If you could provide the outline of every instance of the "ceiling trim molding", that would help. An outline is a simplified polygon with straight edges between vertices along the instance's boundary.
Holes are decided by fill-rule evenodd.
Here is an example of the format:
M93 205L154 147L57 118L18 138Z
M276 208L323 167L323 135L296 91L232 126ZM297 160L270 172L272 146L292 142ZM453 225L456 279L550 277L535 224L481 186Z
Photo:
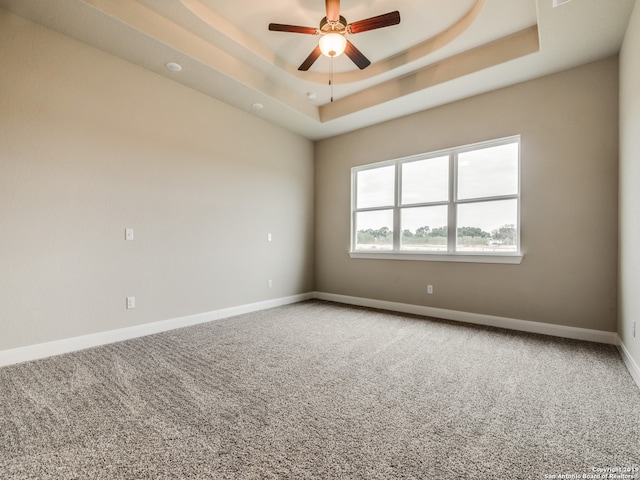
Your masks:
M320 121L324 123L387 102L484 69L540 51L539 31L537 25L511 35L453 56L397 79L391 80L319 107Z
M265 78L264 74L258 69L240 60L230 53L177 24L135 0L130 2L114 2L110 0L80 0L106 15L126 24L141 34L153 39L208 68L257 92L262 91L266 84L272 87L270 97L292 108L310 118L317 120L318 116L317 108L301 97L297 99L291 97L286 90L280 89L277 83Z

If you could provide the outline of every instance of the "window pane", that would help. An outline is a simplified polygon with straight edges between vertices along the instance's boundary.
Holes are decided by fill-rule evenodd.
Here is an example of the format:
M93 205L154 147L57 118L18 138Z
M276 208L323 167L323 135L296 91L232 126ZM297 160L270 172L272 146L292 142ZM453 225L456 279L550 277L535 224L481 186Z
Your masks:
M458 252L504 252L517 251L517 199L510 200L494 201L457 205L457 220L458 225L456 239Z
M417 161L409 162L402 164L402 205L443 201L448 201L449 163L449 156L433 158Z
M458 156L458 180L457 191L458 199L466 199L518 194L518 143L512 143L493 147L461 153Z
M364 208L386 206L390 206L394 205L395 165L365 170L357 172L357 178L356 176L357 187L356 208L360 209Z
M356 214L356 224L355 228L356 234L356 250L393 250L393 210L380 210L378 211L360 212Z
M442 206L407 208L401 210L401 250L406 251L447 251L447 205Z

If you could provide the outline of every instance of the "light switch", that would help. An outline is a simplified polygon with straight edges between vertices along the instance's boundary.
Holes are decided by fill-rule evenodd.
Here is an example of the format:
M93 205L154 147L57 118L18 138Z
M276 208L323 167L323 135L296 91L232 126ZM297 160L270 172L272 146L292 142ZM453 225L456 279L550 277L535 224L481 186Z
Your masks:
M134 231L132 228L129 228L125 229L125 240L134 240Z

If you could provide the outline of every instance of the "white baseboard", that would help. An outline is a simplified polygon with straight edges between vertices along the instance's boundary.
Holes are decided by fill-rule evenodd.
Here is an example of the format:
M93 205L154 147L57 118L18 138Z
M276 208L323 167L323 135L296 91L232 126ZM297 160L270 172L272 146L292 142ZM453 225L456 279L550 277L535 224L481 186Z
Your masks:
M221 309L217 311L218 314L217 319L221 319L225 318L267 309L300 302L315 298L314 292L308 292L310 293L301 294L264 301L232 307Z
M551 324L480 314L457 311L417 305L400 303L320 292L316 292L315 298L341 303L394 311L482 325L567 338L589 341L614 345L618 345L618 338L617 333Z
M618 339L617 347L624 362L633 379L640 389L640 367L635 361L626 347L620 338Z
M44 358L135 338L217 320L243 314L308 300L314 298L348 304L477 324L588 341L617 345L624 360L633 378L640 387L640 369L618 337L616 333L541 323L480 314L441 309L432 307L408 304L319 292L313 292L216 310L172 319L44 343L0 351L0 367Z
M135 338L217 320L242 314L299 302L314 298L314 293L307 293L233 307L208 312L155 322L92 334L6 350L0 352L0 367L44 358Z

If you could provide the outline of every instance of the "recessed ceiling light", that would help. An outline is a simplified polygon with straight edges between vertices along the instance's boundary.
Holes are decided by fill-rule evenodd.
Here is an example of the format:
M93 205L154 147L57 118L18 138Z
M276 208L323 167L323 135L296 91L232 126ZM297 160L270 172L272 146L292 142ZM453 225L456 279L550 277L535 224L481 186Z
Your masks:
M182 70L182 66L179 64L175 62L167 62L166 64L165 62L165 67L169 70L175 72L179 72Z
M254 103L250 106L255 110L260 110L264 108L264 105L260 103Z
M309 100L313 100L316 99L317 95L316 92L310 91L311 92L307 92L306 95Z

